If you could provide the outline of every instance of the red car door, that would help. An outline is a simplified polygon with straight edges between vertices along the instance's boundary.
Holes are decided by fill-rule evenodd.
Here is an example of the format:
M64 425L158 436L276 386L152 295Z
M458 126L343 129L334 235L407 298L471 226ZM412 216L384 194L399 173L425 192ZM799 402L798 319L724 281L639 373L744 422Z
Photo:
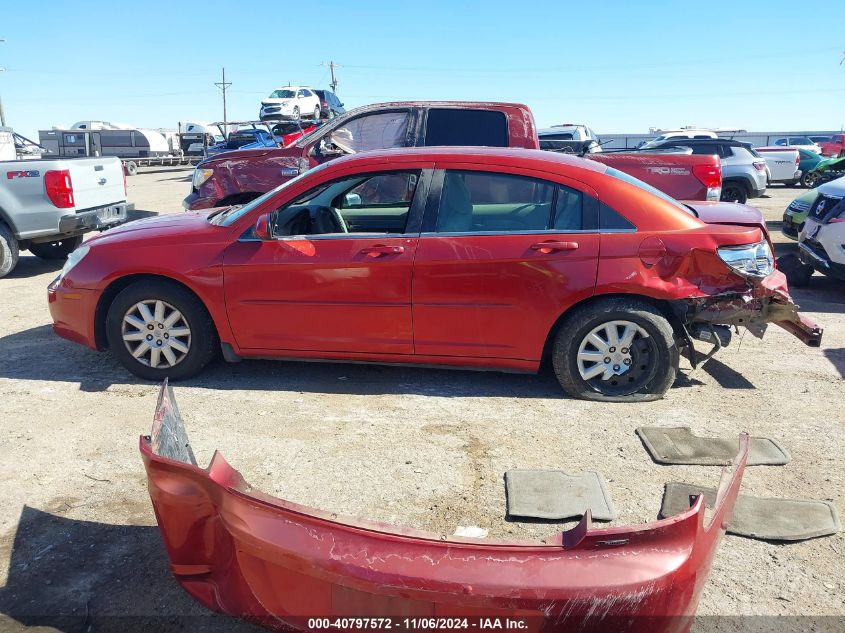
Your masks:
M447 171L436 171L417 252L414 271L413 310L415 353L426 355L538 360L551 327L568 306L591 295L595 286L600 238L596 230L597 196L585 184L556 175L519 170L473 165L452 165Z
M402 171L374 171L346 176L319 186L278 208L272 220L273 239L243 238L228 248L224 257L224 288L229 319L238 347L247 354L266 350L279 355L286 351L345 352L384 354L409 354L413 352L411 318L411 277L426 186L431 173L424 165L403 165Z

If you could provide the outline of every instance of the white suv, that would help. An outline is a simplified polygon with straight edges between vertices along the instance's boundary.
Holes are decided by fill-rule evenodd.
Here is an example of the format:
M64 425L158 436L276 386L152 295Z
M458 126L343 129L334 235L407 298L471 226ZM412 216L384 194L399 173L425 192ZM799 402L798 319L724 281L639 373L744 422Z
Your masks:
M289 86L272 91L269 97L261 101L260 120L277 119L289 119L312 118L319 121L321 108L320 99L311 88L298 86Z
M799 235L799 256L802 262L828 276L845 281L845 177L843 177L817 187L818 195L810 208L803 229ZM809 278L808 274L804 282Z

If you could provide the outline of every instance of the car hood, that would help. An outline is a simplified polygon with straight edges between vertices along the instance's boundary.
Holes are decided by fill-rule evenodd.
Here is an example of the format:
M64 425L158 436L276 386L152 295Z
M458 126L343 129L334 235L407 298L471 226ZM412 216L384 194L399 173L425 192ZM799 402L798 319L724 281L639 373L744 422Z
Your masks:
M817 189L818 192L829 196L837 197L841 196L845 197L845 177L841 177L821 185ZM845 159L830 159L830 161L837 161L842 160L845 166Z
M683 203L694 209L702 221L708 224L719 224L749 226L760 226L765 227L765 222L762 213L756 208L746 205L737 203L719 202L687 201Z
M175 237L187 235L196 235L221 228L208 223L208 216L221 210L220 208L195 212L166 214L132 221L110 229L87 241L86 244L93 245L112 243L129 239L147 239L153 237Z
M295 100L292 98L269 98L262 100L261 104L267 106L276 105L284 105Z

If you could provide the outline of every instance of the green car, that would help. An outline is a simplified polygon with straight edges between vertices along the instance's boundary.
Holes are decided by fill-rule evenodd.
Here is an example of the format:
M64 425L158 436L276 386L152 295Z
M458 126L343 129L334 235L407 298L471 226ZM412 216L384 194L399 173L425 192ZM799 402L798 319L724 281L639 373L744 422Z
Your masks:
M804 225L807 214L818 195L818 189L810 189L799 196L790 203L783 215L783 222L781 232L787 237L794 240L798 240L798 236Z
M799 155L799 168L802 174L801 183L804 187L812 188L817 177L810 174L818 165L823 159L820 155L812 151L804 149L798 149Z

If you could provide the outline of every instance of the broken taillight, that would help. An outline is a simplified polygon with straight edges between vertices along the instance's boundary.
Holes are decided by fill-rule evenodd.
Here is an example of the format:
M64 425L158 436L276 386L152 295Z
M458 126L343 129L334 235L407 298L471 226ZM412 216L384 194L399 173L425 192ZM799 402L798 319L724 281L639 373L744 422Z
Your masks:
M721 165L717 163L718 164L697 164L692 166L692 172L703 185L708 188L714 188L721 187L722 183Z
M46 172L44 178L46 193L52 204L58 208L70 208L74 207L74 203L73 188L69 170L52 170Z

